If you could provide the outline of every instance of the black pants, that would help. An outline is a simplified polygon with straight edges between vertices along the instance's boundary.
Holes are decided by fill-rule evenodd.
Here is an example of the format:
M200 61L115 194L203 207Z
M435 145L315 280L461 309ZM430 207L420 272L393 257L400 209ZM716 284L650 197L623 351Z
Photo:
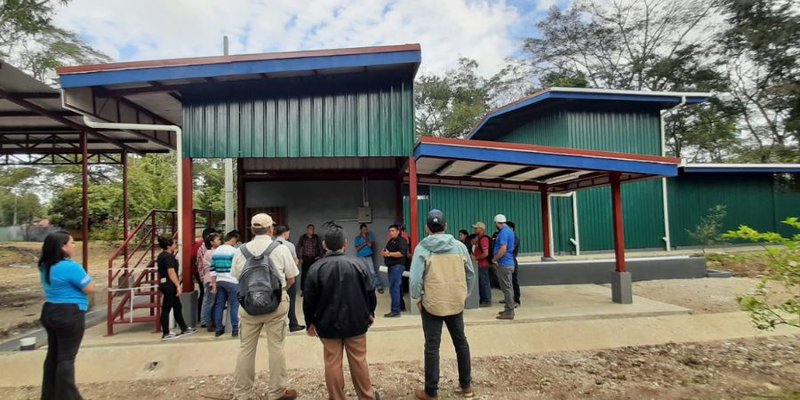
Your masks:
M198 318L202 315L202 308L205 292L204 284L199 274L193 274L193 278L199 289L199 294L197 307L198 313L197 312ZM199 318L198 321L193 321L193 325L195 325L199 322Z
M175 286L171 284L165 284L160 286L160 290L162 293L162 302L161 319L162 335L166 335L170 333L169 326L169 315L171 311L174 311L174 317L176 322L182 331L186 331L188 327L183 317L182 310L182 305L177 293Z
M304 290L307 275L309 270L311 266L316 260L316 258L303 256L302 258L301 271L301 290L305 291Z
M515 266L514 271L512 275L512 283L514 295L514 300L516 304L520 304L520 288L518 280L518 273L519 265L515 257L514 262L515 260Z
M457 358L460 388L464 389L471 387L471 362L469 345L464 330L463 312L455 315L440 317L432 315L423 309L421 313L423 330L425 339L424 354L425 381L424 388L426 393L433 397L437 397L439 378L439 352L441 340L442 324L445 324L453 342Z
M294 327L299 325L296 315L296 304L297 284L293 284L287 291L289 298L289 312L288 310L289 328Z
M85 331L85 312L80 310L76 304L61 304L45 303L42 309L41 322L47 332L48 338L48 345L46 357L44 364L44 369L41 400L78 400L82 398L76 385L74 363Z

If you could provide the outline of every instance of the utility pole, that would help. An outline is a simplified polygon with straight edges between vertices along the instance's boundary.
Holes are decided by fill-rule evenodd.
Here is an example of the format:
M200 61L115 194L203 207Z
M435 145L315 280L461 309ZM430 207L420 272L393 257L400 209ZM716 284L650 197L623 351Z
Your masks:
M235 222L234 221L234 203L233 172L233 158L224 158L224 185L225 199L224 203L225 209L225 230L228 232L234 229ZM229 55L229 42L227 34L223 39L223 52L225 56ZM240 229L242 227L236 227Z

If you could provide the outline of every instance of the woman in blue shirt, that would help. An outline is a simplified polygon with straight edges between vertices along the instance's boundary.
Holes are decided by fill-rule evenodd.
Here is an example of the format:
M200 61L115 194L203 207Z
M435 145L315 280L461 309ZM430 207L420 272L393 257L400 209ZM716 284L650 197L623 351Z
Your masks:
M85 331L85 315L89 305L88 295L95 292L95 284L80 265L70 259L76 250L73 238L66 232L56 232L48 235L44 241L39 262L40 276L46 300L43 306L40 320L48 335L48 347L45 361L41 400L53 399L66 400L81 399L75 380L75 372L74 363Z

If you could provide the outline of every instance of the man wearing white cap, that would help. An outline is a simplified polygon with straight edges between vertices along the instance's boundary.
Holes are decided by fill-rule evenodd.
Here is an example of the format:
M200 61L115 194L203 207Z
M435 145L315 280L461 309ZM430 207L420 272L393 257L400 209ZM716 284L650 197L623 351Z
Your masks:
M241 246L256 258L271 249L268 259L280 279L283 291L280 304L273 312L261 315L250 315L240 306L240 349L234 374L234 395L236 399L247 399L254 398L255 360L259 336L262 328L266 326L269 361L269 399L291 400L297 397L297 391L288 388L288 377L284 349L289 301L287 289L295 283L295 279L299 272L293 256L287 246L272 246L273 220L268 214L261 213L253 216L250 226L255 238ZM234 256L231 274L239 279L247 263L247 259L239 248Z
M494 255L492 262L496 265L498 278L505 299L504 310L499 313L496 319L510 320L514 320L514 313L515 305L512 278L515 268L513 253L515 245L515 237L514 233L506 224L507 220L504 214L499 214L495 216L494 221L499 231L494 247Z

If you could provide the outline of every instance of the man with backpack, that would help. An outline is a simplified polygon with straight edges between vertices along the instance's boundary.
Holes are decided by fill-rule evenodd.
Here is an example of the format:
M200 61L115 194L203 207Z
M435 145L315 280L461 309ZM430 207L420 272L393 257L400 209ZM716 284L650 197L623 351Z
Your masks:
M426 219L426 227L429 235L420 241L413 254L410 276L410 285L411 295L420 311L425 342L424 349L424 369L425 379L424 388L415 390L415 397L420 400L432 400L438 397L440 347L443 324L445 324L452 340L457 358L459 385L455 390L456 394L467 398L475 396L472 388L470 351L464 328L463 310L475 279L475 273L469 252L463 244L451 235L445 233L447 225L444 214L438 208L429 212Z
M294 400L298 395L296 390L287 388L288 378L284 348L289 301L287 289L293 285L299 272L293 256L288 248L272 240L273 228L273 219L267 214L261 213L254 216L251 221L251 228L254 238L240 247L234 256L231 274L238 278L240 286L239 298L240 302L240 349L234 374L234 399L254 399L255 359L259 337L262 328L266 327L269 359L269 400Z
M474 263L478 265L479 271L479 302L480 307L490 307L492 303L491 285L490 278L490 265L491 239L486 233L486 227L485 223L479 221L472 225L476 236L475 243L472 250L472 256Z
M372 325L377 301L372 281L372 273L367 265L361 260L345 254L346 242L344 231L339 226L331 226L324 236L323 244L327 252L324 257L312 265L307 276L303 308L309 337L317 336L322 340L325 370L325 380L330 400L346 400L345 385L342 364L344 351L346 352L352 380L358 399L363 400L374 400L380 398L371 383L366 356L367 352L366 330Z

